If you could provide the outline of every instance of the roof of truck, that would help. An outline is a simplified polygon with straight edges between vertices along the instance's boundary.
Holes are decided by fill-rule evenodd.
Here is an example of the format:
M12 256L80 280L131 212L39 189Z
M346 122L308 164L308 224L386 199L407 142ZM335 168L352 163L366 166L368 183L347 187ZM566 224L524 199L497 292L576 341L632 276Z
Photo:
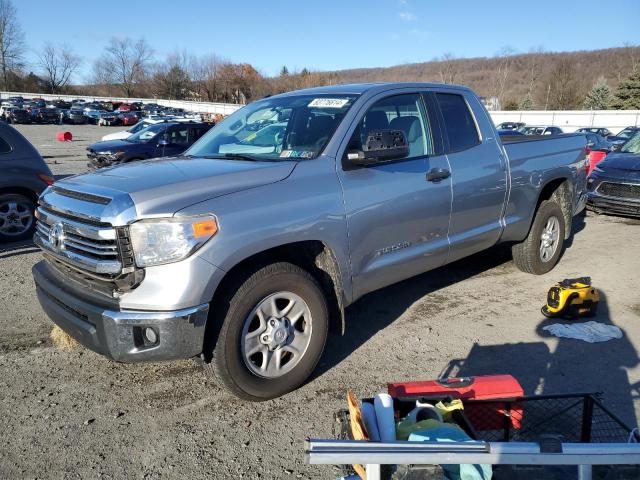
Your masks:
M465 90L470 90L469 88L459 85L413 82L380 82L378 83L362 83L340 84L296 90L278 95L279 96L306 94L362 94L369 91L384 91L396 88L433 88L433 87L450 89Z

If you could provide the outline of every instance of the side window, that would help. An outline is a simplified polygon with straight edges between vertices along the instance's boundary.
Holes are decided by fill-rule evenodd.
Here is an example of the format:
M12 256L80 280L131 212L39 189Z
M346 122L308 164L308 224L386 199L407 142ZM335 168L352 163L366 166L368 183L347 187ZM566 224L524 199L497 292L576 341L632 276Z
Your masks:
M403 130L409 143L409 155L407 159L427 155L433 153L433 145L431 131L420 95L416 94L405 94L385 98L375 103L365 114L355 130L348 147L349 149L360 150L371 130Z
M449 141L449 151L459 151L464 150L479 144L480 142L475 122L467 104L463 96L458 94L441 93L437 93L436 96L444 121L446 133Z
M187 126L182 128L177 128L169 130L165 135L165 137L170 144L183 145L188 145L188 130Z
M6 140L3 139L5 138L0 137L0 154L3 154L10 153L12 149L11 147Z
M202 128L193 128L191 129L190 130L190 140L189 138L190 143L193 143L199 139L207 130Z

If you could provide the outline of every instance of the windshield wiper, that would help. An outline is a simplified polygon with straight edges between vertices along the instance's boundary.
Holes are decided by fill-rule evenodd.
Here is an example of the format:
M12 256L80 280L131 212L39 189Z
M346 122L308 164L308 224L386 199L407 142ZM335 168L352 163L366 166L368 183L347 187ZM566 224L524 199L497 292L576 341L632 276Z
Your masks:
M224 154L213 155L207 156L202 156L202 158L213 159L232 159L236 160L257 161L261 161L253 156L243 154L231 153L226 153Z

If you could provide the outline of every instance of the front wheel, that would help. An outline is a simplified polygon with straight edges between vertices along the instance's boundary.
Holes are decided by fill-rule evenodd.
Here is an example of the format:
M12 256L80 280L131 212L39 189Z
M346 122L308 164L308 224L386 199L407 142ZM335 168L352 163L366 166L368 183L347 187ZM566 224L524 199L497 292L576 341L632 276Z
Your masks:
M559 205L553 201L543 201L538 208L529 233L527 237L523 242L513 245L512 252L514 262L519 269L525 272L539 275L549 272L557 263L562 252L565 236L565 222L563 213Z
M8 193L0 195L0 242L5 241L18 241L26 239L32 236L35 229L35 222L34 211L36 207L35 202L29 198L21 194Z
M324 349L328 330L328 311L323 291L313 277L306 271L295 265L285 262L268 265L258 270L247 278L218 305L222 309L209 321L221 322L221 327L213 345L214 328L207 332L208 344L204 352L212 357L208 367L225 386L238 397L253 401L261 401L281 396L297 388L309 377L319 360Z

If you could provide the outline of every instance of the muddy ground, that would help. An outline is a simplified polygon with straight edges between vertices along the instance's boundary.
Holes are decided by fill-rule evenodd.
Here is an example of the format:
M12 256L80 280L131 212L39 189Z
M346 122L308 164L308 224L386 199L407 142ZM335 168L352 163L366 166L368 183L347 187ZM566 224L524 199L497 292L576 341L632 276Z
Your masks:
M194 362L119 365L81 348L68 352L57 350L48 338L51 325L36 301L30 268L41 256L30 242L0 245L0 478L335 478L333 467L305 465L303 453L304 437L332 437L332 413L345 406L345 390L350 387L359 396L369 396L383 390L387 381L436 378L442 373L465 375L511 373L519 378L527 394L575 391L602 391L604 401L628 423L635 425L639 409L640 366L637 348L640 343L640 221L591 215L576 219L576 234L555 271L538 277L519 272L511 263L508 249L497 248L366 296L347 310L347 335L330 337L327 350L312 379L299 390L280 399L257 404L239 401L225 392ZM590 274L604 297L596 320L619 326L625 332L622 339L596 344L551 337L541 328L551 323L540 314L547 288L557 280ZM113 128L90 126L69 127L77 141L59 144L54 138L59 126L19 126L43 154L57 176L85 170L84 147Z

